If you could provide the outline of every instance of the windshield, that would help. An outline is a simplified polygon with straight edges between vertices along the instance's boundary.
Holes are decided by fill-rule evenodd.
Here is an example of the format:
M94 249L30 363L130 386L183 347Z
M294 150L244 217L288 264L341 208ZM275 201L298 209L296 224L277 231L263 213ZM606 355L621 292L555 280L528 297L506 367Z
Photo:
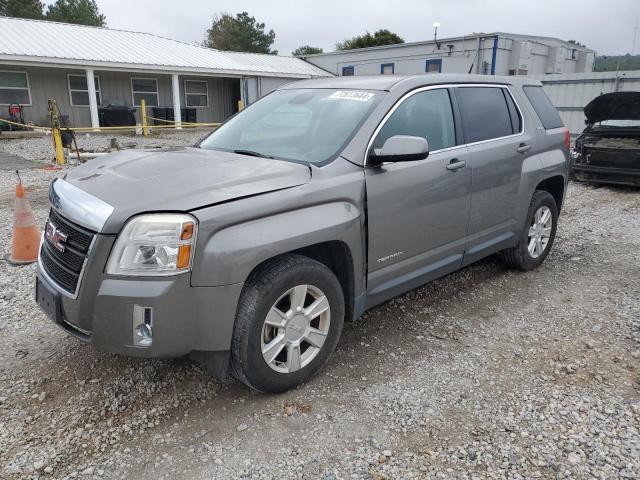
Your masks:
M597 127L613 127L617 128L636 127L640 127L640 120L607 120L596 123Z
M273 92L230 119L208 137L200 144L200 148L228 151L251 155L319 164L332 160L352 137L382 96L381 92L329 89L292 89Z

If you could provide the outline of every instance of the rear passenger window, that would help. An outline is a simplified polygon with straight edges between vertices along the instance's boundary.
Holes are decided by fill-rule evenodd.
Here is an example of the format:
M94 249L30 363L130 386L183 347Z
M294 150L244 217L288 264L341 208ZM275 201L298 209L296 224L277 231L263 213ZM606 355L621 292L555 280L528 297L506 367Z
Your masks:
M520 131L519 118L514 118L514 112L517 117L517 110L513 104L513 113L507 102L506 96L512 101L509 94L503 88L487 87L459 87L457 93L461 101L464 133L466 143L470 143L508 136Z
M524 92L534 109L545 129L550 129L562 127L563 123L555 108L543 90L542 86L524 86L523 88Z
M449 94L446 89L435 89L417 93L411 96L401 103L384 125L377 136L373 144L374 148L381 148L386 140L392 136L399 135L419 136L425 138L429 144L429 150L433 151L455 146L455 126Z

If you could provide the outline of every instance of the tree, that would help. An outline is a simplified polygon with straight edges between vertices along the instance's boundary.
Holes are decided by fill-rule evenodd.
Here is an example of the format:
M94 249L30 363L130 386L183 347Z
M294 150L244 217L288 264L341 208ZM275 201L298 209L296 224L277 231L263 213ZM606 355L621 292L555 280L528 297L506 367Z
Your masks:
M304 45L299 47L290 53L294 56L302 56L323 53L323 49L318 47L313 47L308 45Z
M625 70L636 70L640 69L640 55L632 55L628 53L623 55L599 56L595 58L594 71L599 72Z
M238 13L234 18L231 14L225 13L214 16L211 28L207 30L207 37L204 42L204 46L216 49L230 51L261 53L277 55L277 50L271 50L276 35L273 29L265 33L265 24L257 22L255 18L251 16L246 12Z
M38 0L0 0L0 15L2 16L31 19L43 19L43 10L44 6L42 2Z
M346 50L369 47L404 43L404 40L396 34L386 29L381 29L371 34L367 31L364 35L356 36L350 39L346 39L342 42L338 42L336 45L336 50Z
M106 25L106 16L100 13L95 0L56 0L56 2L48 7L47 11L45 16L46 20L76 24L101 27Z

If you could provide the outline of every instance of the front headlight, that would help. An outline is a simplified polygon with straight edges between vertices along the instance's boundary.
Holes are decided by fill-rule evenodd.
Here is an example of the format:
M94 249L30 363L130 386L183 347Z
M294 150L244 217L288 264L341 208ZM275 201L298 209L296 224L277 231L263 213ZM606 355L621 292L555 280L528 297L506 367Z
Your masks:
M117 275L140 276L167 276L189 271L191 267L192 254L194 248L197 226L196 220L192 216L184 214L146 214L130 219L118 236L107 265L107 273Z

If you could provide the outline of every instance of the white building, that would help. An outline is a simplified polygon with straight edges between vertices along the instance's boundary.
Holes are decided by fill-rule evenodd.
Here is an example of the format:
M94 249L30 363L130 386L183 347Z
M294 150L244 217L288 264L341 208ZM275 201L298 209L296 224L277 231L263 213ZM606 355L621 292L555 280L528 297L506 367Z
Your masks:
M123 105L139 109L141 98L148 107L172 111L172 118L185 117L185 107L197 122L221 122L237 111L239 99L247 105L283 84L299 79L329 76L326 72L298 58L261 54L219 51L150 34L45 21L0 17L0 118L7 116L7 106L13 104L22 105L25 120L40 125L48 125L48 99L53 98L73 127L100 126L100 110L109 105Z
M324 53L300 57L334 75L413 74L438 72L449 73L469 73L507 75L562 74L592 72L596 51L554 38L512 34L497 32L486 34L473 34L469 36L350 50Z

